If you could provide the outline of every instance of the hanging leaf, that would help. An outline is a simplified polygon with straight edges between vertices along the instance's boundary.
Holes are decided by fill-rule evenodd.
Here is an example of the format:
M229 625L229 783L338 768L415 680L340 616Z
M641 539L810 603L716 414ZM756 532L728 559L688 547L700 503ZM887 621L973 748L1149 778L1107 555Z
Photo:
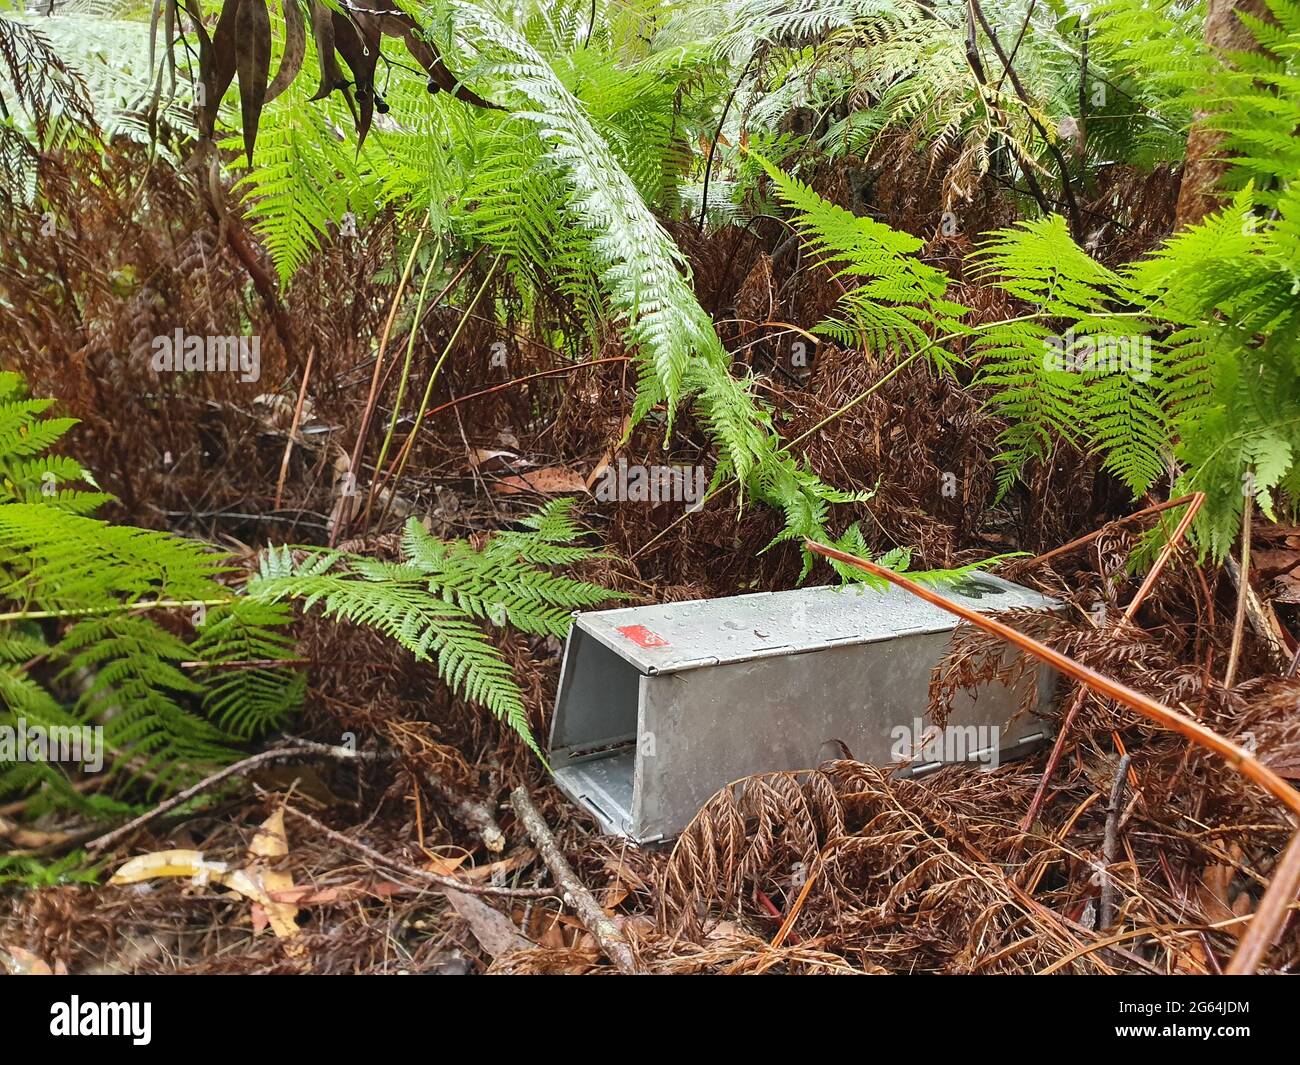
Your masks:
M358 112L355 116L358 134L358 149L363 145L373 118L374 108L374 81L381 43L380 21L373 16L357 12L351 19L336 13L333 17L337 50L352 71Z
M317 0L309 0L309 6L313 37L315 43L320 71L320 82L317 91L310 99L314 101L321 100L337 89L346 89L347 82L338 64L335 52L335 34L332 12Z
M299 72L305 57L306 45L305 19L299 0L282 0L282 9L285 26L285 43L283 55L275 77L266 93L265 102L269 103L277 98L288 89Z
M419 33L418 27L408 15L385 17L385 32L402 39L411 54L429 76L427 86L430 93L445 91L463 101L482 108L504 110L498 105L486 100L461 83L445 64L440 55Z
M445 91L477 107L501 109L460 83L443 62L438 50L422 36L418 23L393 0L356 0L346 5L346 15L323 0L280 0L284 21L284 49L274 80L270 80L272 41L268 0L224 0L211 36L203 22L201 0L156 0L151 39L157 30L157 14L162 4L170 15L183 3L198 36L201 89L198 118L200 134L209 140L214 134L220 106L232 82L238 77L245 151L251 164L263 108L293 85L305 60L308 22L316 50L321 80L311 100L318 101L339 90L344 95L358 133L358 148L365 143L376 110L386 112L388 108L374 88L384 35L401 39L427 76L429 92Z
M271 52L271 35L269 14L264 0L235 0L239 4L236 22L236 64L238 73L244 141L247 159L251 166L261 112L266 98Z
M204 64L201 50L200 63L204 94L200 111L201 132L206 136L212 136L221 102L235 77L237 67L236 44L237 25L244 0L226 0L212 36L208 62ZM193 3L191 7L192 15L198 4Z

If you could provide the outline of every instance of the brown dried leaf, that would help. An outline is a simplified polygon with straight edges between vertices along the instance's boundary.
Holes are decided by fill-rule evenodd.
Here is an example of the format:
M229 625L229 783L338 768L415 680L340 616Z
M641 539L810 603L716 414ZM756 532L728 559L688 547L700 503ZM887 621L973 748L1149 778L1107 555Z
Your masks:
M282 58L275 77L267 91L265 98L266 103L271 102L289 88L301 68L305 55L305 20L298 0L282 0L281 7L283 13L285 26L285 43Z
M261 115L267 92L271 51L270 22L265 0L240 0L236 22L236 38L235 61L238 74L244 144L248 161L251 165Z
M446 890L445 895L459 916L466 922L484 950L494 958L509 952L532 948L533 944L521 934L511 920L476 897L453 890Z
M310 99L314 101L323 99L336 89L343 87L347 83L338 64L335 49L335 34L332 12L317 0L310 0L309 8L313 35L317 53L320 71L320 83L316 92Z
M243 5L243 0L226 0L213 33L205 62L201 49L201 63L204 94L200 111L201 132L206 136L212 135L221 102L235 76L237 68L237 53L236 42L237 24Z
M0 965L10 975L54 975L53 971L45 961L35 954L20 947L8 947L0 946Z
M504 478L494 486L494 491L503 494L514 494L530 491L545 495L562 494L573 492L585 493L588 491L584 478L574 471L564 467L556 466Z

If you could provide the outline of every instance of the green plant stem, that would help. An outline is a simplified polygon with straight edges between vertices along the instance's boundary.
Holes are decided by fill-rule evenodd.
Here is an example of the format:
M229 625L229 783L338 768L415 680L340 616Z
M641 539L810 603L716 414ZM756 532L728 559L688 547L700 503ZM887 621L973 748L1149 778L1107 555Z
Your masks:
M130 604L116 604L100 607L57 610L19 611L0 614L0 623L29 620L57 619L122 613L141 612L158 609L192 609L198 607L220 606L229 604L237 600L235 596L222 599L196 600L161 600Z
M376 463L376 471L382 469L394 436L401 411L409 379L416 337L422 321L424 307L429 285L434 273L434 266L441 252L441 234L434 252L434 259L426 270L420 289L411 328L408 333L407 346L391 417ZM363 527L369 524L377 482L372 479L363 520Z
M396 289L378 346L369 392L351 457L349 472L353 478L352 485L355 486L358 472L379 390L381 377L389 336L404 292L428 226L428 214L417 234ZM329 543L333 546L342 530L348 525L349 507L343 507L340 511L340 518L331 531Z
M503 255L498 255L461 316L430 374L419 406L416 421L398 457L396 470L391 479L393 487L380 518L381 525L388 512L393 496L397 489L414 444L422 425L432 392L442 367L459 338L471 315L487 288Z

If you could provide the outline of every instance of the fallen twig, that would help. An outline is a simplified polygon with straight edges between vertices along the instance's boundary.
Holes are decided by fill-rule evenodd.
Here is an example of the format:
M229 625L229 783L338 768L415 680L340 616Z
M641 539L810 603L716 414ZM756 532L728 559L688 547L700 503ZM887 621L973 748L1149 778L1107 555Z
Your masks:
M1203 497L1203 493L1192 493L1141 509L1125 516L1108 522L1091 532L1030 559L1018 560L1011 564L1018 570L1034 568L1040 564L1058 556L1087 545L1104 534L1109 530L1146 516L1193 502L1199 496Z
M453 815L463 826L479 835L486 849L493 854L500 854L505 848L505 837L496 820L491 807L488 803L474 799L446 783L432 773L425 773L425 780L448 804Z
M367 760L376 757L372 752L361 752L345 747L337 747L297 739L296 746L279 748L253 755L214 773L118 828L94 839L86 846L89 851L101 850L114 843L223 780L242 773L260 764L283 758L301 757L310 754L322 755L342 760Z
M308 825L337 845L355 852L375 863L401 873L406 876L425 881L443 888L473 895L508 896L538 898L555 896L555 890L548 888L513 887L475 883L454 877L439 874L413 866L384 854L368 845L330 828L312 816L291 806L285 805L284 809L287 814Z
M1087 945L1069 956L1059 959L1040 971L1035 975L1048 975L1061 969L1081 957L1106 948L1114 949L1116 944L1129 940L1159 933L1201 933L1228 929L1243 922L1246 918L1236 917L1211 924L1154 924L1121 932ZM1156 974L1163 975L1159 970L1155 970ZM1136 956L1128 955L1131 959ZM1150 968L1149 963L1144 963Z
M1223 684L1225 690L1230 690L1234 685L1242 644L1247 605L1250 589L1249 583L1253 498L1247 496L1243 509L1240 570L1234 574L1238 588L1238 595L1230 648Z
M634 975L640 972L629 946L621 931L578 878L560 850L546 822L531 801L526 790L521 786L511 792L511 803L524 828L537 847L540 855L556 881L564 890L566 899L572 903L584 925L594 936L604 952L624 975Z
M1260 598L1251 585L1248 576L1243 580L1240 565L1229 555L1224 558L1224 567L1232 581L1245 601L1245 617L1270 654L1279 670L1286 670L1290 658L1280 624L1271 603Z
M1098 926L1100 930L1110 929L1114 920L1114 907L1115 885L1110 869L1115 861L1120 817L1123 807L1123 795L1131 756L1124 753L1118 764L1109 800L1103 845L1103 864Z
M425 411L423 416L427 419L445 410L453 408L465 402L504 390L532 380L569 373L594 366L611 363L626 363L632 361L632 356L615 356L579 362L532 373L483 389L463 395Z
M1048 787L1063 754L1068 735L1086 699L1086 691L1081 687L1076 693L1065 714L1041 778L1020 825L1022 833L1029 832L1042 807ZM1188 508L1154 564L1124 612L1124 620L1132 620L1175 551L1181 543L1205 500L1205 494L1198 492L1174 502L1188 502ZM1146 513L1162 509L1158 506L1139 513Z

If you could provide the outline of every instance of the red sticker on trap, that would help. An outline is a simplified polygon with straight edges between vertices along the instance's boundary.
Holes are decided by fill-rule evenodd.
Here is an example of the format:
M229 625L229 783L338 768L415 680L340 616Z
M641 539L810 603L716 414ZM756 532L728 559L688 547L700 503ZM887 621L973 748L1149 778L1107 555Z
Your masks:
M664 647L669 646L669 642L642 625L632 625L630 626L620 627L617 631L626 638L645 648Z

